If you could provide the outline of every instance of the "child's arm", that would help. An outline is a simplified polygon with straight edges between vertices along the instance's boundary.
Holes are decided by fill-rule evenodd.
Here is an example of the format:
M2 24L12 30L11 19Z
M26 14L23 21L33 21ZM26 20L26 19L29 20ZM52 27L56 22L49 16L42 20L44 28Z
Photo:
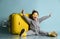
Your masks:
M23 9L22 12L21 12L26 21L30 24L31 20L31 19L25 16L24 11Z
M39 22L41 22L46 19L52 16L51 15L50 13L48 16L44 16L40 18L39 17Z

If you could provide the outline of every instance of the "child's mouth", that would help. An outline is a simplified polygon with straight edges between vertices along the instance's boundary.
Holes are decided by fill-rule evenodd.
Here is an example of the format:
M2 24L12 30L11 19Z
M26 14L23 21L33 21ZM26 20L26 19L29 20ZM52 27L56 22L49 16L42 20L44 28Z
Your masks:
M33 17L36 18L38 17Z

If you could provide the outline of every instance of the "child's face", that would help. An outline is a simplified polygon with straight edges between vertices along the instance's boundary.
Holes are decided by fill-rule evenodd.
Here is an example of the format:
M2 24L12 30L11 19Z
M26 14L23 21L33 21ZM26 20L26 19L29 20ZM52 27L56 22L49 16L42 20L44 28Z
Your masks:
M38 19L38 14L35 12L32 16L33 19L36 20Z

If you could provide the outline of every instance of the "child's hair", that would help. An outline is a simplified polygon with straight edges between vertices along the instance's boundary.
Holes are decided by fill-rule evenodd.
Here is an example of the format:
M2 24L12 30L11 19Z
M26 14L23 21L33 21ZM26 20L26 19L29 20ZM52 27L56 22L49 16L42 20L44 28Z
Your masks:
M39 15L38 11L34 10L33 10L31 15L34 15L32 14L37 13Z

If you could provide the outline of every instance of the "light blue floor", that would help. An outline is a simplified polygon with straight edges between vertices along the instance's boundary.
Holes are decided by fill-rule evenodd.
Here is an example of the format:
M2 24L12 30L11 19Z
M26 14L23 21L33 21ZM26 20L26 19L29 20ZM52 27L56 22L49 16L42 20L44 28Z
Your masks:
M21 37L18 35L14 35L4 34L0 34L0 39L60 39L60 37L59 36L55 37L51 37L41 36L33 36Z
M7 28L0 28L0 39L60 39L60 35L56 36L58 37L53 37L41 36L33 36L21 37L18 35L11 35L7 30Z

